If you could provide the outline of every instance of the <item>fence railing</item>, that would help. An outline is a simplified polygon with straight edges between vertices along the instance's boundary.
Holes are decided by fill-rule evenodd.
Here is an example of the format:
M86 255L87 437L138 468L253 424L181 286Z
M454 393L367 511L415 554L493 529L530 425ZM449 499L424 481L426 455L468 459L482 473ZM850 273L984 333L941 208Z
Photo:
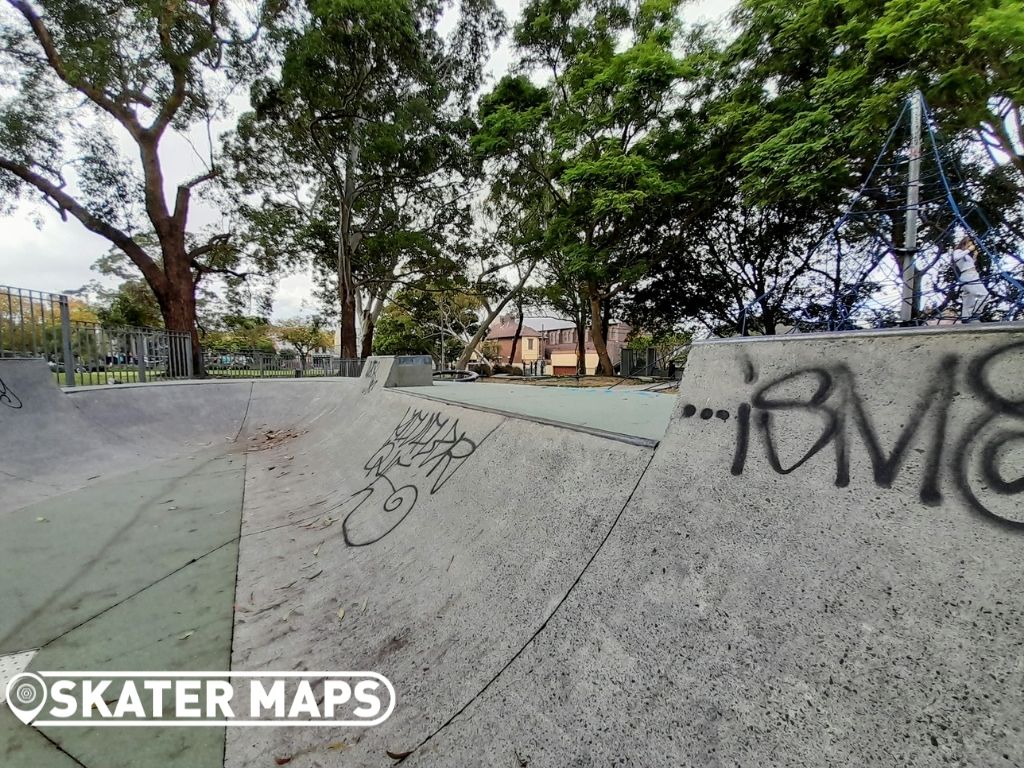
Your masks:
M74 320L70 298L65 295L0 286L0 357L39 358L47 362L57 382L65 386L146 382L193 377L192 339L189 333L142 327L109 327L100 323ZM217 378L254 378L332 376L359 377L366 360L341 358L329 354L311 353L304 356L296 352L225 349L212 348L202 352L206 375Z
M656 376L661 375L658 365L656 349L650 348L642 350L635 350L624 347L621 351L620 364L620 376Z
M221 350L204 348L204 367L208 376L216 378L270 378L339 376L360 377L365 360L359 359L343 359L329 354L309 354L304 358L296 352L292 354L259 350Z
M69 298L64 295L0 286L0 357L39 358L46 360L58 383L68 386L116 383L143 383L149 381L189 378L193 375L191 338L189 333L150 328L128 327L108 327L101 324L72 319Z

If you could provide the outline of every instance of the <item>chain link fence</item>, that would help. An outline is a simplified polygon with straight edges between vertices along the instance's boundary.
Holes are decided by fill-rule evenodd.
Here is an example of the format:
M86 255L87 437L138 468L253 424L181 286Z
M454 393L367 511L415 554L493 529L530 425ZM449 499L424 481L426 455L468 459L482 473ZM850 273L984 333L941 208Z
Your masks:
M191 338L188 333L141 327L109 327L99 323L73 319L69 298L65 295L0 286L0 357L39 358L46 360L58 384L68 386L142 382L189 378L193 375Z

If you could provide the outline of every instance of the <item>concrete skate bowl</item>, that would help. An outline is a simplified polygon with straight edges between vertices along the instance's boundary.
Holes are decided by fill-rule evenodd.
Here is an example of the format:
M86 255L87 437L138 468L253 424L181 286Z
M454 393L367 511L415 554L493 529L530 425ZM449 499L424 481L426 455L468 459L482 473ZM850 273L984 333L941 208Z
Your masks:
M193 427L182 424L135 474L178 478L196 462L211 466L219 487L239 483L241 494L214 493L200 469L172 490L197 486L196 511L174 509L187 522L237 506L234 531L216 521L200 543L181 535L172 549L195 562L152 585L140 578L134 590L88 622L68 628L52 617L28 622L0 652L43 645L34 665L45 670L84 655L86 632L155 590L234 550L229 586L200 573L189 595L210 610L188 641L178 641L197 620L165 621L124 644L108 631L104 655L130 660L147 642L176 648L168 664L194 669L250 669L373 669L389 677L399 694L393 717L376 729L231 729L200 748L160 729L141 734L108 729L102 746L85 734L48 733L40 746L18 730L16 755L41 754L54 741L83 765L276 765L389 765L406 752L403 765L979 765L1021 765L1024 758L1023 582L1024 330L1004 329L818 336L695 344L667 434L656 450L640 441L618 440L499 414L450 406L364 381L266 382L160 387L216 403ZM40 545L39 503L63 508L93 485L7 512L22 542ZM143 452L146 442L127 438L108 455ZM82 393L64 397L83 415ZM171 397L139 386L137 397ZM175 527L161 490L157 505Z

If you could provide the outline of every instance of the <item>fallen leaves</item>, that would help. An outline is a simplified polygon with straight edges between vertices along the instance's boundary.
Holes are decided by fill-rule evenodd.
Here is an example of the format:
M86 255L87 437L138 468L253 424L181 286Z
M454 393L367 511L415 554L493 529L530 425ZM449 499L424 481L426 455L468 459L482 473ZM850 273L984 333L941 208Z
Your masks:
M413 753L414 750L401 751L385 750L388 757L394 760L403 760Z
M343 620L345 616L345 612L346 613L344 608L339 608L338 612L337 613L339 621Z

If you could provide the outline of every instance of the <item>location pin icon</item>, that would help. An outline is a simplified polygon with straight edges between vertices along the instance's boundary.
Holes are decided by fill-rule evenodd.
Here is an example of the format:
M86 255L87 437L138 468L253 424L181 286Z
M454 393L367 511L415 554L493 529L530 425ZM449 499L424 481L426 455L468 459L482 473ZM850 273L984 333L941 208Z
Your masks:
M8 706L23 723L30 724L41 711L47 700L47 687L43 680L37 675L30 673L21 673L10 680L7 685L5 695Z

